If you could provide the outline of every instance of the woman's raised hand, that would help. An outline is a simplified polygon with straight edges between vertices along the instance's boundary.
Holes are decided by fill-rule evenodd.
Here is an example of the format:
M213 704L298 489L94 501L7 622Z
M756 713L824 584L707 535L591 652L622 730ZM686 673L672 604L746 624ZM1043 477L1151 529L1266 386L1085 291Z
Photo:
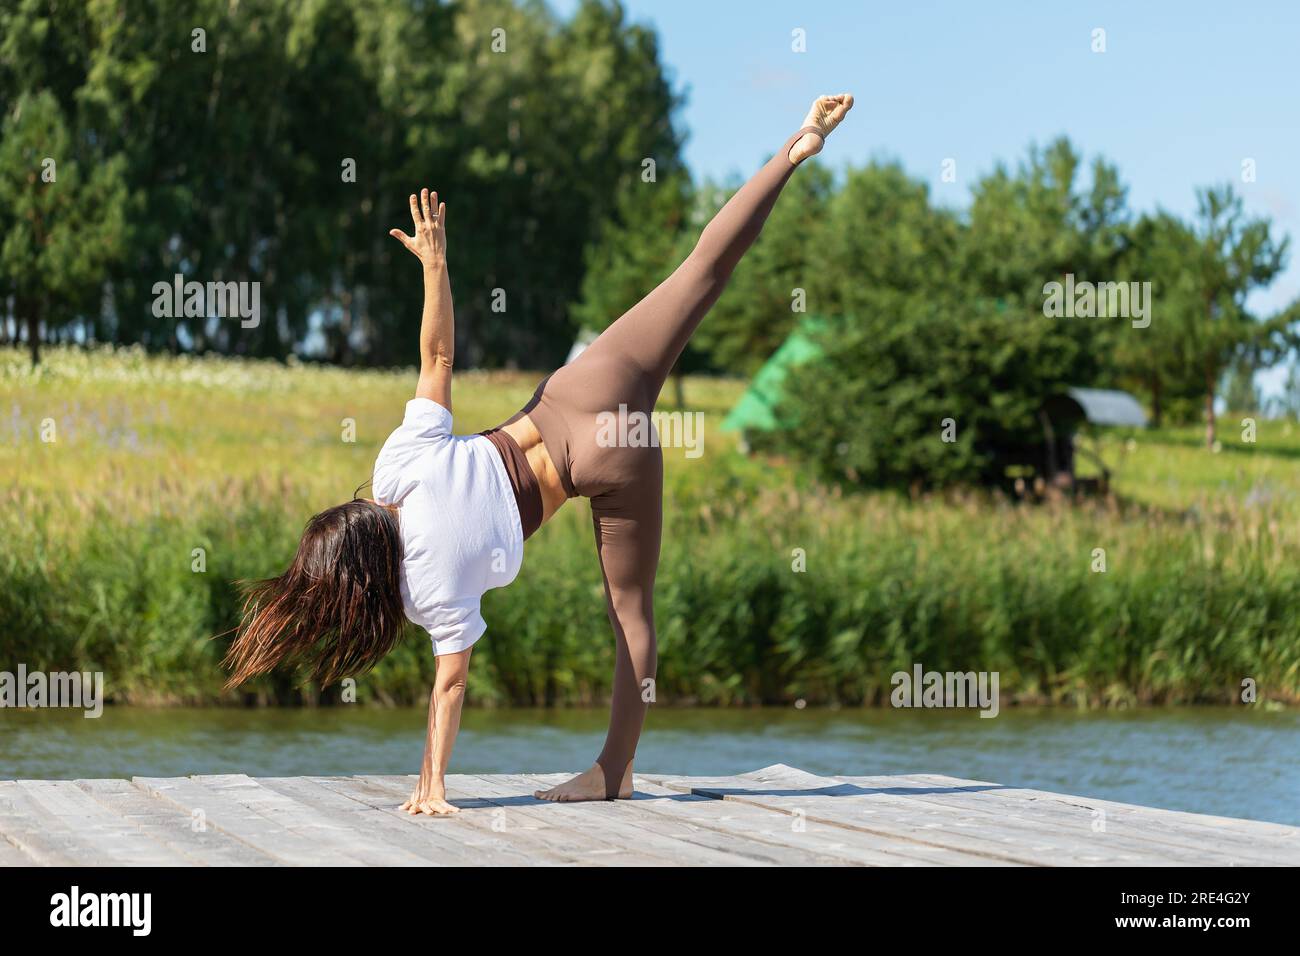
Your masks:
M426 266L443 264L445 260L445 203L439 204L437 193L424 188L419 195L411 194L409 201L415 232L415 236L408 236L399 229L390 229L390 235L397 239Z

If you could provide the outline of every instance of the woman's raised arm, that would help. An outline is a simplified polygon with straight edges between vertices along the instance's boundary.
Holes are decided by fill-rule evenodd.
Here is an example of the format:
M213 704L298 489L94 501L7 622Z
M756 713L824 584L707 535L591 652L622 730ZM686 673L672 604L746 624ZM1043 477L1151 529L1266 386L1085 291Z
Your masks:
M421 261L424 279L424 300L420 336L420 372L415 397L429 398L451 411L451 382L454 353L454 321L451 291L446 261L445 218L445 203L439 204L437 193L425 189L410 196L410 207L415 230L415 236L408 236L396 228L389 232Z

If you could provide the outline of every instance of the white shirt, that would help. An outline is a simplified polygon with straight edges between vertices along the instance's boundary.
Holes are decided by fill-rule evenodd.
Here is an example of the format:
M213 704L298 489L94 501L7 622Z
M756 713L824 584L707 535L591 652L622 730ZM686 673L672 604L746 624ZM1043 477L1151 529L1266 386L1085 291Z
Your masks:
M480 435L453 436L451 412L432 400L417 397L407 403L404 421L388 438L376 461L373 476L373 495L380 504L399 504L403 551L401 591L406 617L429 632L435 655L455 653L473 646L487 628L479 610L482 593L514 581L523 560L523 532L516 501L501 455L488 439Z

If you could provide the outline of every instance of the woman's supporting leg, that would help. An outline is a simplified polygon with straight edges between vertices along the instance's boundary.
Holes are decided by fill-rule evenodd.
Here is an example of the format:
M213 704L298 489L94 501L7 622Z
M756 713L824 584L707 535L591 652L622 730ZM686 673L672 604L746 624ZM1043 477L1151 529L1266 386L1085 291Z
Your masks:
M605 797L615 797L632 761L649 703L654 699L657 656L652 595L659 557L662 519L662 457L658 447L651 449L613 448L589 451L574 467L580 489L609 488L592 496L592 511L610 621L615 634L616 656L609 731L597 763L604 775ZM625 404L629 412L651 414L662 385L693 331L721 293L739 260L756 239L794 167L787 155L805 130L799 131L724 206L704 230L694 250L677 270L601 335L571 369L583 378L613 378L614 387L587 380L583 386L588 402L596 395L609 411Z
M606 798L616 797L633 758L649 704L655 699L657 654L653 599L659 557L662 521L662 458L654 447L656 464L647 466L643 482L591 499L596 544L604 581L607 610L615 639L616 662L610 704L610 723L603 749L596 761L603 773Z

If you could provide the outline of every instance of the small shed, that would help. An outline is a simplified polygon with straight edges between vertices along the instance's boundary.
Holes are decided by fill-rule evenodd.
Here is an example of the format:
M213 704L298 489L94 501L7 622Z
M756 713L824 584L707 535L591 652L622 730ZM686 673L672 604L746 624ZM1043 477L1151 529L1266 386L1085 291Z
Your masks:
M1097 485L1103 493L1109 488L1110 471L1097 450L1081 442L1080 437L1086 426L1115 426L1141 428L1147 425L1147 416L1137 399L1126 391L1072 387L1046 399L1039 412L1044 438L1037 465L1041 475L1054 485L1066 487L1088 486L1091 482L1080 482L1075 475L1075 455L1081 453L1093 460L1103 475Z
M1049 399L1047 404L1052 410L1053 415L1063 417L1072 416L1076 421L1085 420L1092 425L1111 426L1146 427L1147 416L1137 399L1126 391L1116 390L1071 387L1063 394Z

